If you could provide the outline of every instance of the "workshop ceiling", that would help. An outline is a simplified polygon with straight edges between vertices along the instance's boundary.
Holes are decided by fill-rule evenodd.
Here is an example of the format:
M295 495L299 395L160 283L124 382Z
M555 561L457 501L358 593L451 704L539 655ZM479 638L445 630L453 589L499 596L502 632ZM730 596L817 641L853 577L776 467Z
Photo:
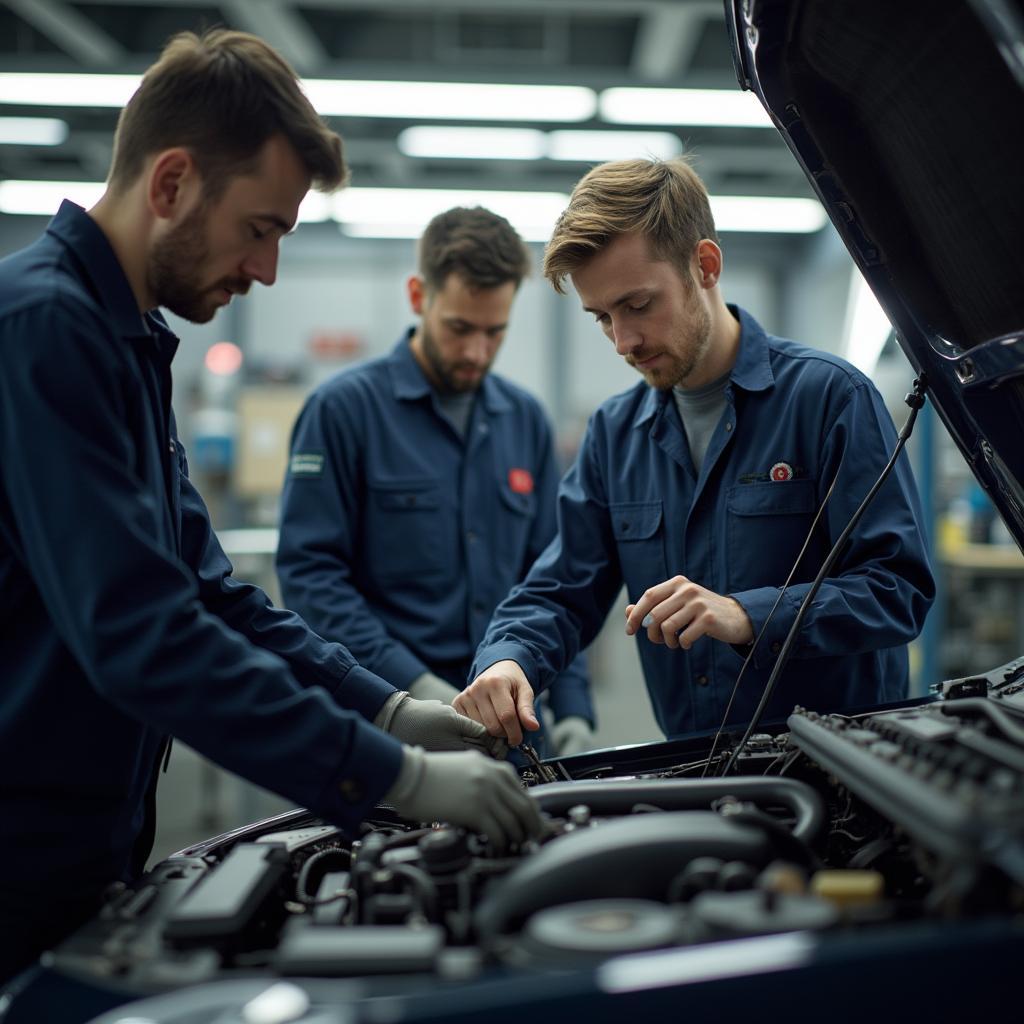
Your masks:
M173 33L222 25L254 32L274 44L306 78L579 85L599 91L618 86L713 88L738 91L730 57L722 3L711 0L373 0L163 0L159 2L72 2L68 0L0 0L0 72L138 73L145 69ZM563 159L507 160L409 156L397 148L402 129L432 121L361 116L330 118L344 137L355 185L567 191L590 163ZM773 128L609 123L598 116L570 125L523 121L515 127L669 131L694 155L713 194L810 196L806 179ZM111 108L64 106L44 108L28 103L0 103L0 116L59 117L70 126L66 139L59 146L0 144L0 179L101 180L106 174L117 111Z

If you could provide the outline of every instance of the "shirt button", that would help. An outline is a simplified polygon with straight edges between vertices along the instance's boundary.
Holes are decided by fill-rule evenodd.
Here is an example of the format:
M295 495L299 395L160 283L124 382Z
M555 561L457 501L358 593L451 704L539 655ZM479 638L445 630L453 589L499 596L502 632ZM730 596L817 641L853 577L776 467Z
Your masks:
M482 601L474 601L472 606L475 613L479 614L483 614L485 611L485 607Z
M363 798L363 790L359 783L351 779L344 779L339 784L339 790L343 799L351 803L355 803L359 801Z
M771 644L771 652L777 654L781 649L781 645L778 641Z
M629 521L621 521L620 526L623 532L628 532L631 525Z
M466 538L471 544L477 540L477 535L474 531L470 530L466 532Z
M696 681L698 685L703 686L707 686L709 681L707 675L702 674L697 677Z
M727 422L725 426L725 428L727 432L731 432L733 425L731 422Z

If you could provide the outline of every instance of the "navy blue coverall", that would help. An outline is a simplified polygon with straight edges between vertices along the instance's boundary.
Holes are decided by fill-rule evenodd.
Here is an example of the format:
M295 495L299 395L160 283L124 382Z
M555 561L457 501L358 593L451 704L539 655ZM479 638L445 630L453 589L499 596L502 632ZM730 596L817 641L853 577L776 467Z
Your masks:
M841 359L767 334L749 314L730 306L741 325L740 347L726 390L726 408L710 442L700 473L696 473L671 391L658 392L643 382L605 402L591 418L577 461L559 486L557 535L522 582L498 608L474 660L474 674L504 658L519 662L535 689L542 688L599 630L624 582L632 603L648 588L681 574L713 592L732 596L747 612L757 636L780 592L834 476L839 481L790 586L770 622L730 713L730 722L749 722L801 601L827 553L890 457L897 433L877 391L865 376ZM917 495L907 458L903 454L813 602L764 720L784 718L797 703L816 710L840 710L903 699L909 686L906 643L918 634L934 595ZM668 737L718 727L746 651L704 636L687 652L652 643L641 629L636 642L657 722Z
M473 656L493 611L553 537L558 478L550 427L535 398L492 372L483 379L464 441L438 409L434 392L411 351L409 331L388 355L336 375L315 391L301 413L293 433L291 462L283 493L278 571L285 603L326 637L341 637L360 663L403 689L428 670L460 688L465 685ZM575 714L594 724L585 660L579 654L560 671L549 698L556 719Z
M0 979L92 912L107 884L139 875L151 847L156 766L167 736L174 735L230 770L287 797L344 827L353 827L392 785L401 763L401 745L368 723L395 688L356 664L346 648L320 640L296 615L273 608L261 589L235 581L200 497L191 484L171 413L171 360L178 342L157 315L141 316L122 267L101 229L82 209L66 202L38 242L0 262L0 852Z

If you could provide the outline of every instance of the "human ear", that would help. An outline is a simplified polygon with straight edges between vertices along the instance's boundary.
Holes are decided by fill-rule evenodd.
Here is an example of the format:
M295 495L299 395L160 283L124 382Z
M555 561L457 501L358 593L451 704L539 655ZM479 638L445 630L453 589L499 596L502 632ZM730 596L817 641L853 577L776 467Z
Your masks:
M197 177L194 159L189 151L179 146L159 153L153 161L149 171L147 186L147 200L152 211L159 219L172 219L187 203L187 193Z
M696 255L697 266L696 270L698 282L702 288L709 289L715 287L718 283L721 274L723 262L723 255L719 246L709 239L703 239L697 244Z

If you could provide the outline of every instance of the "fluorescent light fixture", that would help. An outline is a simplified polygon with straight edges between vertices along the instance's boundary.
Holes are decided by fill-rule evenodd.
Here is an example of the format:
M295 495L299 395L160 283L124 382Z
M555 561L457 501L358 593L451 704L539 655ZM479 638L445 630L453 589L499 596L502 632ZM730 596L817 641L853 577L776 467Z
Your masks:
M436 189L368 188L352 187L330 196L312 190L304 199L299 211L299 222L339 221L349 235L367 237L417 237L433 216L452 207L482 205L506 217L527 241L547 241L569 198L564 192L545 192ZM828 220L818 200L808 198L711 196L711 207L719 231L807 233L820 229ZM98 201L106 186L101 182L0 180L0 213L52 216L66 197L88 209Z
M59 145L66 139L68 132L68 124L62 120L53 118L10 117L0 117L0 144L47 146Z
M539 121L570 122L584 121L594 116L598 99L593 89L577 86L524 85L444 82L409 82L307 79L301 84L319 113L326 115L436 120Z
M600 114L604 120L612 123L755 127L773 127L773 122L753 93L739 90L634 88L629 86L606 89L600 96Z
M667 159L680 154L682 147L679 137L667 132L557 130L547 133L535 129L474 127L416 126L404 130L398 137L398 147L405 154L413 157L534 160L545 158L549 159L587 162L644 157Z
M311 102L321 115L439 120L535 121L576 122L589 120L597 111L597 94L588 87L563 85L526 85L481 83L306 79L301 83ZM25 105L123 107L140 84L141 75L0 73L0 103Z
M677 135L666 132L557 130L547 134L547 156L554 160L593 162L646 157L658 159L669 159L681 154L682 144Z
M841 349L846 358L867 376L873 375L880 355L893 328L884 311L858 269L854 267L852 271Z
M0 182L0 213L51 216L56 213L63 199L67 198L86 208L93 206L102 195L106 185L101 182L7 180Z
M407 155L415 157L534 160L544 156L546 146L545 133L535 129L438 126L415 126L402 131L397 138L398 149Z
M417 237L435 215L455 206L483 206L505 217L527 241L548 241L557 219L569 201L566 193L465 190L369 188L349 188L334 197L333 212L346 234L364 237Z
M795 197L711 196L710 203L717 230L721 232L810 233L817 231L825 225L828 219L824 209L816 199Z
M66 73L56 74L0 72L0 103L23 105L91 107L124 107L141 82L141 75L89 74Z

